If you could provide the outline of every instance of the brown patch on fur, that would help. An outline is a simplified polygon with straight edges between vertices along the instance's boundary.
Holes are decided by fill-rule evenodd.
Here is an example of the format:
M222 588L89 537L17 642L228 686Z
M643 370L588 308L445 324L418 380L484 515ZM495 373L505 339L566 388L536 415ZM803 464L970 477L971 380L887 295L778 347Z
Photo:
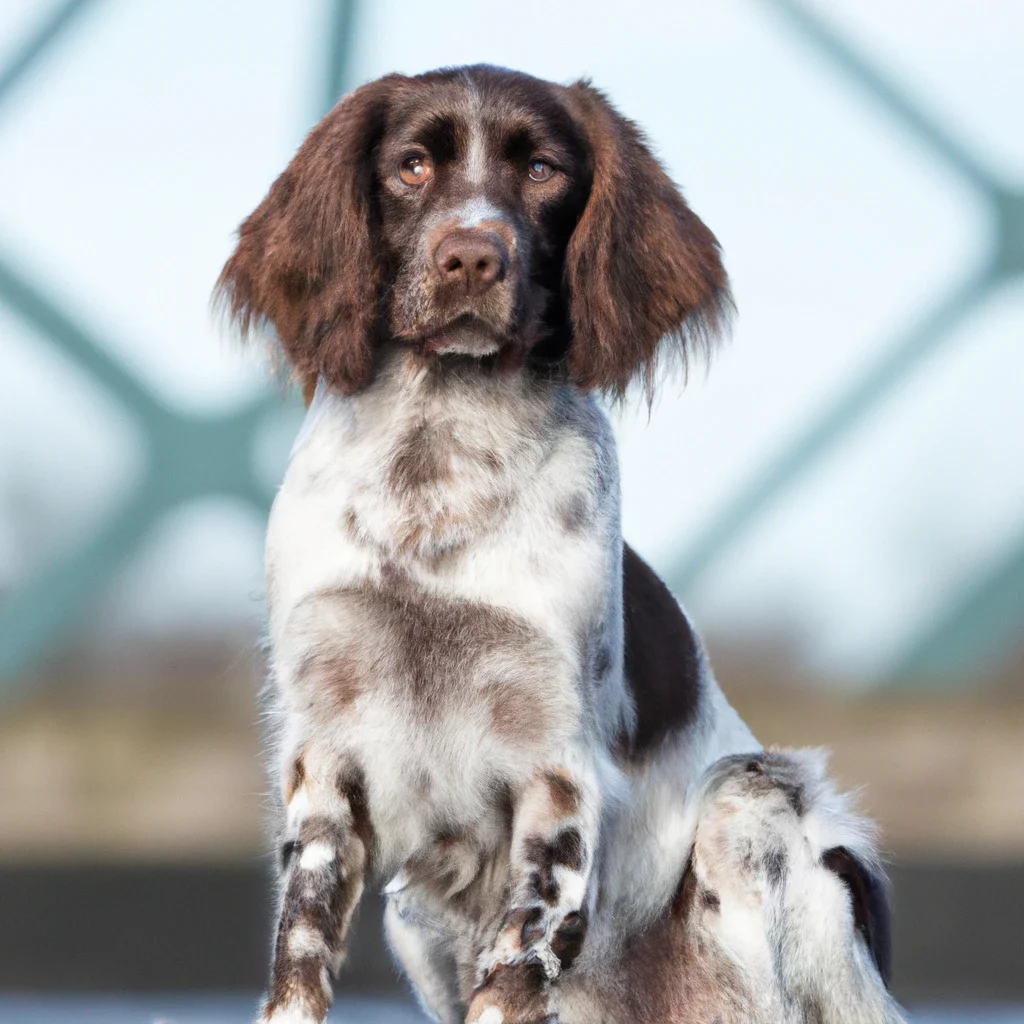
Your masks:
M305 780L306 774L304 759L305 759L305 751L301 751L293 760L285 785L284 795L286 804L289 804L293 798L295 793Z
M326 644L312 647L299 662L295 672L295 683L310 692L315 691L319 702L329 701L335 715L344 715L360 695L363 687L359 672L349 652L343 648Z
M556 771L548 774L547 778L550 789L550 798L554 815L559 818L569 818L578 812L581 802L581 794L579 788L573 780L563 773Z
M428 886L439 898L451 900L461 894L476 880L482 865L482 850L466 833L440 833L432 843L418 853L404 865L404 872L419 885Z
M679 732L695 722L700 699L700 659L698 643L684 614L672 594L654 572L627 544L623 547L623 599L625 676L636 707L636 727L628 745L634 756L644 756L668 735Z
M569 913L554 935L551 945L553 951L558 958L563 970L569 970L582 950L588 923L586 913L581 911Z
M731 1024L745 1024L749 1019L750 1002L743 995L742 978L735 966L702 935L695 915L706 912L692 871L686 871L673 906L648 928L627 939L621 960L626 975L610 979L608 987L602 986L608 1018L617 1020L702 1022L719 1020Z
M481 986L473 994L466 1017L467 1024L474 1024L487 1007L496 1007L500 1009L504 1020L516 1024L545 1024L549 1019L546 978L540 964L525 963L513 966L501 966L495 969Z
M551 847L551 858L554 865L563 866L578 872L582 868L584 861L584 846L582 836L577 828L569 828L560 831Z
M366 688L387 682L394 686L396 699L414 702L417 714L442 715L453 701L481 701L506 739L523 743L544 742L555 722L554 701L560 707L565 695L546 697L545 684L561 671L560 655L551 643L521 618L489 605L439 598L400 582L321 591L306 599L296 610L290 627L294 635L315 638L316 650L305 673L297 677L297 690L316 713L330 720L351 706L351 700Z
M347 799L352 817L351 827L363 846L368 867L372 865L375 837L370 814L364 774L361 769L354 769L347 772L338 782L338 790Z
M531 723L536 721L536 693L530 688L512 686L494 690L489 696L490 718L494 733L500 737L512 739L523 736Z
M316 1020L325 1018L330 1009L331 1001L322 984L322 966L318 960L309 958L300 960L275 957L273 979L261 1015L268 1018L274 1013L287 1007L294 1003L303 1006Z
M439 427L423 423L407 434L401 441L392 457L388 475L388 482L391 488L400 493L421 488L427 485L444 483L451 478L451 459L456 453L457 443L450 433Z
M854 925L869 950L884 984L888 989L891 981L891 946L889 897L884 881L863 865L844 847L836 847L825 852L822 857L822 864L837 876L847 889L850 899Z
M585 532L592 522L590 504L586 496L580 493L575 493L563 504L558 513L563 530L567 533L574 534Z
M583 388L601 388L620 398L634 377L640 376L650 396L658 348L666 336L685 360L694 347L707 347L720 330L724 310L729 307L728 285L716 238L688 206L650 150L639 127L616 112L604 95L583 81L563 90L565 103L583 129L591 151L592 175L589 198L571 238L566 255L566 274L574 336L568 361L574 378Z
M225 298L232 316L246 333L265 321L273 324L282 349L304 389L314 386L318 374L348 394L367 384L373 369L373 350L379 330L379 298L384 278L374 227L371 156L385 131L387 108L401 80L400 76L388 76L365 86L343 99L311 132L261 204L240 227L238 245L219 276L218 293Z
M331 960L343 951L347 924L361 891L366 859L362 851L351 849L349 838L351 834L344 824L322 815L312 815L302 823L298 840L294 844L293 856L300 854L303 847L312 842L322 842L331 846L336 856L314 868L303 868L300 860L294 863L284 892L276 937L270 984L263 1012L267 1016L294 1003L304 1006L317 1020L325 1017L330 1007L331 994L324 984ZM322 938L329 953L325 956L313 953L293 954L289 947L290 936L297 927L308 929ZM342 870L342 858L350 859L347 872Z

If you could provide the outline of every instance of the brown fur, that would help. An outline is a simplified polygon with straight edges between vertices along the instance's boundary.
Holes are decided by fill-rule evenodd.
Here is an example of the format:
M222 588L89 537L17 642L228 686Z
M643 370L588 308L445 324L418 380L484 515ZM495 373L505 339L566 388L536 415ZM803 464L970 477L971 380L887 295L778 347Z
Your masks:
M528 359L544 374L564 374L582 387L621 396L635 377L649 386L663 336L684 357L717 334L730 297L716 239L690 209L646 145L641 131L585 81L566 88L503 69L479 66L406 77L394 74L364 86L340 102L307 138L259 207L240 227L238 246L220 275L218 291L244 332L269 323L308 400L318 375L346 393L356 391L371 381L380 347L399 343L429 353L436 333L468 317L500 340L506 366ZM507 271L495 285L470 298L436 272L433 255L460 228L444 219L446 211L471 194L453 170L466 153L474 111L481 98L487 106L488 174L478 193L513 219L481 225L507 255ZM411 189L395 185L396 167L409 150L429 151L435 170L428 184ZM542 184L529 181L522 169L536 151L551 153L559 172Z
M591 152L592 182L588 202L568 246L566 269L574 336L569 360L574 379L584 388L599 388L620 397L639 375L650 397L659 344L667 334L685 357L691 344L703 344L717 335L729 303L726 278L716 238L687 205L650 150L640 129L614 110L604 95L583 81L565 90L566 102L585 131Z
M442 714L452 700L483 700L490 711L490 721L500 734L523 743L541 742L553 725L553 714L545 698L544 681L557 671L557 653L542 636L514 616L490 606L420 596L410 601L406 585L399 579L380 586L319 593L308 604L313 620L309 630L333 614L340 620L364 622L364 628L347 629L330 642L303 654L296 679L301 692L308 697L310 709L327 723L356 702L364 688L372 688L380 677L404 680L401 698L414 702L418 714ZM500 664L534 665L535 689L504 685ZM469 681L477 677L477 667L494 661L493 682L479 697ZM296 636L304 635L305 627L300 608L291 627Z
M700 699L700 659L698 642L685 616L668 588L629 545L623 545L623 595L625 672L636 709L636 728L625 744L633 756L641 757L648 753L666 736L676 733L695 719Z
M310 134L256 211L240 226L238 246L223 269L217 287L226 296L231 313L246 333L264 320L273 326L285 355L298 379L309 389L320 374L348 393L368 382L378 331L378 295L381 284L381 264L371 228L373 200L370 157L384 130L384 114L399 77L391 76L365 86L341 102Z

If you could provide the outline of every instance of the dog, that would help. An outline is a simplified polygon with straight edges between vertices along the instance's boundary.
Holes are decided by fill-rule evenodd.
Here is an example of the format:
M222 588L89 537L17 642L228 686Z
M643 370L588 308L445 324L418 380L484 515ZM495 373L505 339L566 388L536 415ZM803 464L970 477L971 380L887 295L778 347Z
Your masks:
M650 396L659 364L709 350L724 328L732 304L718 244L652 155L641 132L586 81L563 87L511 71L476 65L370 82L343 99L312 132L240 232L217 291L243 333L266 333L312 402L268 522L267 597L280 807L280 910L263 1024L311 1024L325 1020L350 921L367 883L384 883L387 939L424 1009L443 1024L900 1021L888 991L889 945L885 884L869 831L829 782L819 753L764 751L718 689L698 637L668 589L621 537L616 445L597 396L621 400L634 384Z

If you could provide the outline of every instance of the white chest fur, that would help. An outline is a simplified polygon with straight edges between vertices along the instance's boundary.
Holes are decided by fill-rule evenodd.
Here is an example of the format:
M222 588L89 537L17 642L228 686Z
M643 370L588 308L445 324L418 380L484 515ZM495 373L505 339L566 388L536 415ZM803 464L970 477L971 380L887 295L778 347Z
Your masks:
M268 592L275 681L284 705L307 732L368 768L374 814L395 857L405 857L428 827L423 814L464 822L483 819L495 787L532 774L574 735L604 731L608 712L587 696L584 681L593 644L615 621L618 530L617 475L608 425L591 400L569 389L516 377L470 375L444 380L397 360L371 389L355 397L320 395L272 510L267 542ZM410 797L409 780L419 780L418 792Z

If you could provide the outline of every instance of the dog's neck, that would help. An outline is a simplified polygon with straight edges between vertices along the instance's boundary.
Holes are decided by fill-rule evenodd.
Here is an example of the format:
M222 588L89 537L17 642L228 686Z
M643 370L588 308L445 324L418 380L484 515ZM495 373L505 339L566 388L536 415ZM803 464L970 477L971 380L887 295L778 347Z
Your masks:
M589 400L574 388L541 380L526 367L503 367L498 360L427 356L407 349L395 349L384 357L372 383L355 395L344 396L322 381L318 386L294 449L288 486L334 487L357 519L359 528L378 545L402 549L424 556L467 544L483 529L494 528L564 436L564 428L576 418L572 410Z

